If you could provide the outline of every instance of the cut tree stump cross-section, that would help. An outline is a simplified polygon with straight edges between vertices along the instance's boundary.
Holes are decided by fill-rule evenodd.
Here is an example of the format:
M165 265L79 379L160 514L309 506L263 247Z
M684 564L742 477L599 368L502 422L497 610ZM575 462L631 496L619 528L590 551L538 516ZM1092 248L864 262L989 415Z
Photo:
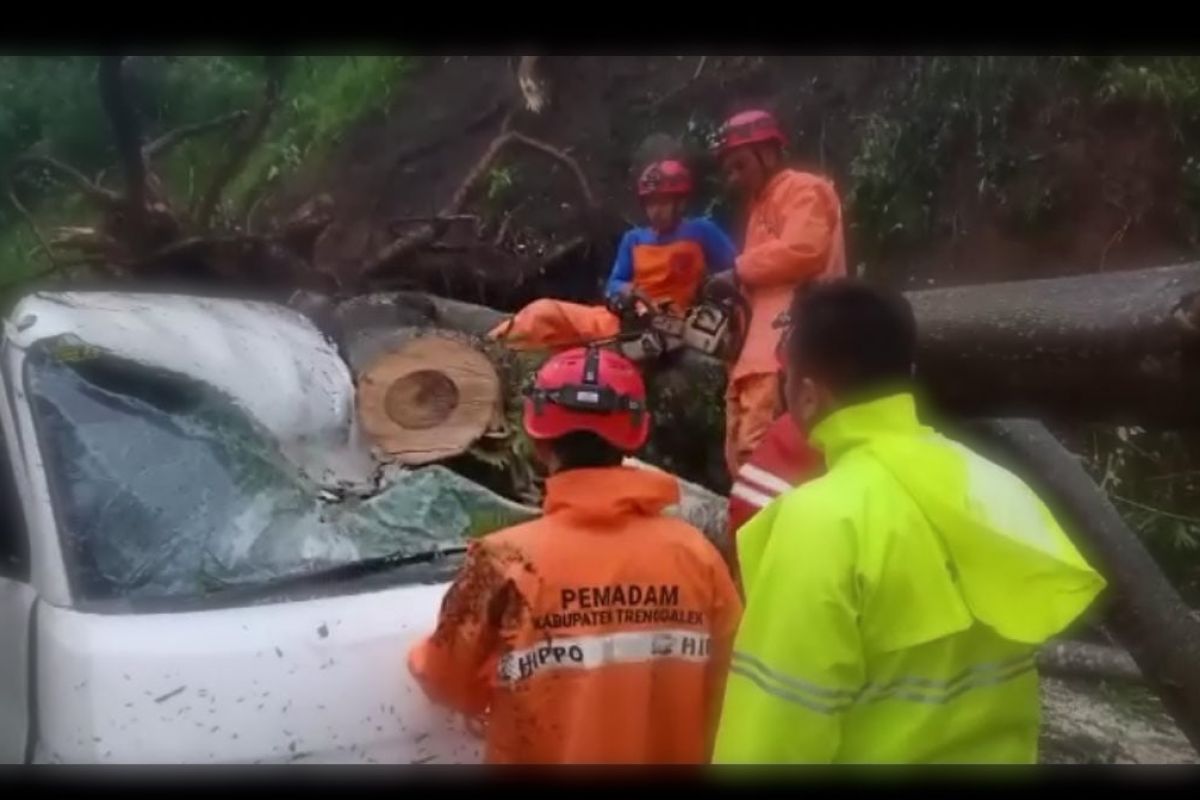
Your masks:
M389 343L358 375L358 413L363 428L386 460L415 465L434 462L461 453L479 439L498 417L503 402L498 372L486 355L461 336L440 332L396 331Z

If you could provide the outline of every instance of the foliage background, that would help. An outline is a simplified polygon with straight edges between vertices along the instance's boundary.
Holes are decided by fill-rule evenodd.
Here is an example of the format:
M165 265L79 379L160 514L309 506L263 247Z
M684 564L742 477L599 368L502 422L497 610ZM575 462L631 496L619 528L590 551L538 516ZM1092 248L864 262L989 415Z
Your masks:
M292 59L282 101L265 138L226 193L224 201L229 210L244 214L279 182L309 160L319 160L355 122L370 114L386 113L394 91L413 62L401 56L306 56ZM97 57L75 56L1 56L0 61L0 169L7 175L12 160L25 153L51 155L91 177L112 166L117 158L96 88ZM142 117L147 141L179 126L213 119L237 109L252 109L262 89L262 58L258 56L208 56L200 57L150 57L131 59L127 67L133 101ZM35 239L7 200L0 208L0 287L11 287L43 266ZM187 141L156 167L166 186L187 201L223 145L220 133ZM84 211L78 199L43 174L24 170L16 191L45 227L78 220Z

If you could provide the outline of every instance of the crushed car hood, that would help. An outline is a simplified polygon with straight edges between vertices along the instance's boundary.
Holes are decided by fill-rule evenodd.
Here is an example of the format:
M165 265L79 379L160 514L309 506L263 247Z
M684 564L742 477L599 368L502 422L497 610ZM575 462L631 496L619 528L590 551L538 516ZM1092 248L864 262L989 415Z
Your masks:
M350 372L332 344L303 315L279 305L263 302L173 295L106 292L39 292L23 299L9 316L7 337L24 350L37 341L60 336L144 364L189 375L225 393L276 437L285 455L314 482L329 486L367 483L375 468L367 447L362 445L356 421L354 384Z

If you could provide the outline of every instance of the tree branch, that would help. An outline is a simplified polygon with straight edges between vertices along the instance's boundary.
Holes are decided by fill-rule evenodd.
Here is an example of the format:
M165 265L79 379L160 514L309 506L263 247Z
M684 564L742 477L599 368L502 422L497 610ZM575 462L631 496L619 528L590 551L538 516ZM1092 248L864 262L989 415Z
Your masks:
M143 149L144 158L148 161L154 158L165 154L184 141L227 126L245 119L250 112L243 110L239 110L234 112L205 121L182 126L169 131L148 144Z
M417 223L439 224L444 225L456 222L474 222L478 224L480 220L479 214L454 214L452 215L423 215L398 217L391 220L388 227L393 232L399 228Z
M991 420L973 422L965 443L981 445L980 454L1021 475L1053 511L1085 557L1104 577L1109 585L1096 610L1104 614L1105 625L1116 636L1194 748L1200 751L1200 624L1152 556L1073 455L1056 440L1041 423L1029 420Z
M565 152L545 142L533 138L519 132L512 132L508 134L516 141L542 152L558 160L567 166L575 175L584 198L591 209L597 208L597 204L587 179L577 161Z
M536 114L541 112L549 103L549 88L544 76L537 74L541 56L520 56L517 72L517 84L524 100L526 109Z
M212 179L191 216L197 229L207 229L225 188L243 167L250 154L264 135L280 98L288 61L286 57L268 56L265 63L266 76L261 101L252 114L247 117L227 150L227 158L214 170Z
M493 240L493 245L497 247L502 246L508 233L510 226L515 214L526 205L527 200L523 200L505 213L496 233Z
M589 241L584 237L580 236L571 239L557 246L543 257L540 266L540 271L544 272L552 269L564 260L570 257L587 246Z
M593 210L598 207L586 177L577 162L563 151L545 142L515 131L505 130L512 116L508 115L502 127L502 133L492 140L479 159L466 175L445 207L436 215L435 219L445 219L460 216L469 197L483 179L502 150L509 145L515 142L537 150L558 160L568 166L576 177L582 194L589 208ZM424 224L410 233L395 240L380 250L363 272L364 277L371 277L408 254L427 246L439 236L435 224Z
M237 234L212 236L194 236L178 240L153 252L130 265L130 272L136 275L153 274L155 266L175 260L189 257L206 258L218 247L242 246L258 244L267 245L268 240L260 236Z
M10 169L10 181L23 169L31 167L41 167L55 174L91 200L107 208L118 205L122 202L121 196L92 182L74 168L49 156L33 155L24 155L17 158Z
M375 257L366 267L363 274L370 277L409 254L433 242L437 237L437 230L434 224L426 223L416 228L411 232L394 240L379 251ZM449 202L434 218L442 219L459 215L467 198L476 185L483 177L500 151L511 139L511 133L502 133L491 142L474 166L469 171L452 196Z
M1071 641L1051 641L1043 646L1037 656L1037 663L1040 673L1067 677L1080 677L1138 683L1145 681L1140 669L1128 652L1119 647L1097 645Z
M98 72L99 90L102 105L111 124L118 155L125 178L125 198L131 214L143 216L146 206L146 166L143 154L141 132L137 114L125 90L122 68L125 56L105 56L101 58Z

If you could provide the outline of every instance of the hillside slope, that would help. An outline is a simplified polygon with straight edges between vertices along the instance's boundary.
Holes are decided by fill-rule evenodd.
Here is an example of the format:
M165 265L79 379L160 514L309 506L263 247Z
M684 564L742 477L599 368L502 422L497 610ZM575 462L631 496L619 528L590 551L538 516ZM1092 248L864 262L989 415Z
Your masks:
M712 212L736 233L738 227L722 197L703 143L722 117L736 108L763 104L777 112L793 135L794 162L830 174L846 200L851 261L878 279L903 283L959 283L1163 264L1186 259L1197 251L1194 163L1186 156L1192 120L1175 95L1125 79L1131 68L1124 62L1066 58L762 57L613 57L542 58L552 102L539 114L519 110L510 126L568 151L577 160L603 211L590 217L582 212L569 170L532 152L515 151L495 164L468 209L494 228L510 211L508 250L525 259L585 231L592 247L548 276L528 274L528 264L483 257L437 262L444 281L468 273L452 293L504 276L475 299L510 308L541 294L586 298L594 296L622 227L639 216L630 187L642 142L654 132L681 138L703 178L697 210ZM292 208L318 191L331 193L338 218L317 246L318 263L351 280L367 256L396 234L388 228L395 219L432 215L446 202L518 102L514 57L425 57L407 77L388 115L366 121L351 132L330 159L305 171L276 198L277 208Z

